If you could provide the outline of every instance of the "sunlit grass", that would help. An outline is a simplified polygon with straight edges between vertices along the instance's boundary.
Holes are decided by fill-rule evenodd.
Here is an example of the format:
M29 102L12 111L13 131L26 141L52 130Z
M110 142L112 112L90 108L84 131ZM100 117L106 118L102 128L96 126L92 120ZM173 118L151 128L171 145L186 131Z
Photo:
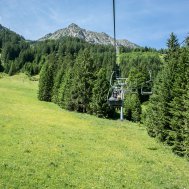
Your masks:
M93 116L66 111L51 103L42 102L37 100L37 82L31 81L24 75L19 75L11 77L5 76L0 79L0 188L30 188L90 188L134 188L138 189L159 188L180 189L189 188L189 164L186 160L176 156L167 148L158 143L147 135L145 128L136 124L125 121L124 122L100 119Z

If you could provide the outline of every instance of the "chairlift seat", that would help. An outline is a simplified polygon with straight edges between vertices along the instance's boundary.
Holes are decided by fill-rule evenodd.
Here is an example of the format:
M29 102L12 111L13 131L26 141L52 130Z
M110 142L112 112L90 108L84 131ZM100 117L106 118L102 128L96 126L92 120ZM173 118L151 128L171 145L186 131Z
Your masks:
M108 100L109 105L113 107L121 107L123 104L123 100L112 97L111 96Z
M142 90L141 95L152 95L152 92L150 91L145 91L147 92L143 91Z

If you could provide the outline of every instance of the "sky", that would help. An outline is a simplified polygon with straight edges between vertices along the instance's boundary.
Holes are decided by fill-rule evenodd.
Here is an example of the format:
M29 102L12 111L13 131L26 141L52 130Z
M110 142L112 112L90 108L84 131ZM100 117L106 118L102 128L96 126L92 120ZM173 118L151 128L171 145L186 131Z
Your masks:
M74 23L87 30L99 32L105 32L113 37L113 15L112 0L0 0L0 24L31 40L36 40L49 33L52 33L59 29L66 28L69 24ZM171 32L174 32L181 43L189 33L189 0L115 0L116 6L116 35L118 39L126 39L141 46L146 46L159 49L166 47L166 42Z

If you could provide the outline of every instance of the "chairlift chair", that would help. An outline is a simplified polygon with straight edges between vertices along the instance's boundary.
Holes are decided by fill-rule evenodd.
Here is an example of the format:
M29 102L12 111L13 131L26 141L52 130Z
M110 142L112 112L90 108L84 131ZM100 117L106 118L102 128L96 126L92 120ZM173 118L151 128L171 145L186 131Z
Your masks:
M110 98L108 94L108 104L112 107L121 107L123 105L123 101L121 97L121 90L117 88L114 88L112 92Z
M146 88L142 87L141 88L141 95L152 95L153 94L152 91L148 91L144 89Z
M151 90L152 86L151 72L149 70L150 80L145 82L141 87L141 95L152 95L153 94Z

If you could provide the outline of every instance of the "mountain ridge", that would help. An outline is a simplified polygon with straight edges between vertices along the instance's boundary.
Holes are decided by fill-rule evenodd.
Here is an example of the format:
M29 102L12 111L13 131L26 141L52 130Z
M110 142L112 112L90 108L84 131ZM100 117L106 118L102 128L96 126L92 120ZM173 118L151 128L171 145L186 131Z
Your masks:
M76 37L84 40L88 42L93 44L112 45L114 44L114 39L110 36L107 34L103 32L96 32L84 29L78 26L77 24L73 23L68 26L68 27L61 29L58 30L53 33L50 33L39 39L38 40L38 41L51 40L57 40L63 37L67 36L72 37ZM117 46L123 46L131 48L135 48L139 47L139 46L131 42L126 39L122 39L124 40L116 40Z

